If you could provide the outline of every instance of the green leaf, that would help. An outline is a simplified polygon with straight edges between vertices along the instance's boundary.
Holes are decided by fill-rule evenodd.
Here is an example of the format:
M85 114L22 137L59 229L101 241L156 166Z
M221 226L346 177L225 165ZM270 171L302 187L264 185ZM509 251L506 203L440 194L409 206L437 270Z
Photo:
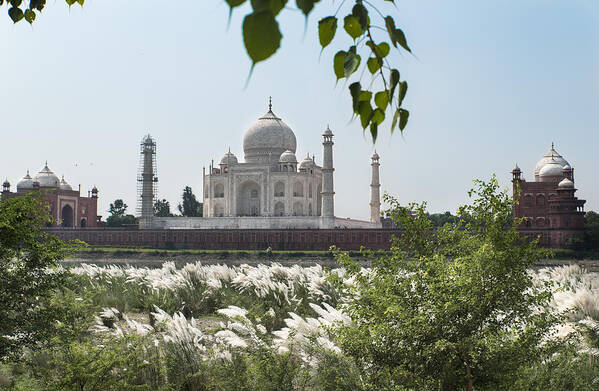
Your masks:
M375 122L371 122L370 125L370 133L372 137L373 141L373 143L377 141L376 140L378 135L378 124Z
M321 0L296 0L297 7L303 12L306 17L307 17L314 7L314 4L320 1Z
M358 111L360 100L361 90L361 86L359 82L354 82L349 86L350 94L351 94L352 100L353 111L357 113Z
M334 37L336 32L338 22L336 17L332 16L328 16L320 20L318 24L318 31L320 44L323 49L330 44Z
M361 124L364 130L367 127L370 122L373 113L372 106L371 106L369 101L360 101L358 108L358 112L360 116Z
M381 44L376 45L371 41L369 41L365 44L370 47L372 52L377 56L381 58L384 58L389 54L390 50L390 46L385 42L379 43Z
M247 1L245 0L225 0L231 9L232 9L241 5Z
M356 46L352 46L348 52L347 52L345 57L343 67L344 65L344 77L348 77L352 74L357 70L359 66L361 61L361 57L356 54Z
M333 66L335 74L338 80L345 77L344 67L344 63L347 52L343 51L340 51L335 54L334 58L334 62Z
M344 19L344 28L348 35L354 39L354 40L363 34L363 30L359 22L358 18L352 15L347 15Z
M33 9L37 9L39 11L43 10L44 7L46 3L46 0L30 0L30 3L29 8L33 10Z
M397 122L400 116L400 109L397 109L395 112L392 122L391 129L391 133L393 133L395 129Z
M70 6L71 6L78 0L66 0L67 4Z
M33 23L36 17L36 16L35 12L30 9L26 9L24 15L25 20L31 24Z
M405 35L401 29L396 28L394 20L390 15L385 18L385 22L388 34L395 48L398 43L407 51L411 53L411 50L408 45L406 39Z
M385 115L384 111L379 108L378 108L373 111L371 121L377 123L377 124L381 124L384 120L385 119Z
M367 60L367 66L371 74L375 74L381 67L382 65L379 61L379 59L374 57L372 57Z
M14 24L20 21L24 16L23 12L20 8L16 7L11 7L10 9L9 7L8 13Z
M357 18L359 23L364 31L365 30L369 27L369 21L368 12L366 8L360 3L356 3L352 9L352 15Z
M398 98L398 106L401 106L404 98L405 98L407 91L408 85L406 81L404 81L399 83Z
M370 101L372 97L372 92L365 90L364 90L360 92L360 95L359 100L362 101Z
M84 1L86 0L77 0L77 2L81 5L79 6L83 6L84 5Z
M399 114L400 116L399 127L402 132L408 123L409 111L408 111L404 109L399 109Z
M18 7L22 4L22 0L10 0L9 3L14 7Z
M400 74L398 70L393 68L390 72L390 88L389 99L392 100L394 95L395 89L400 79Z
M268 11L262 11L249 14L244 18L243 25L243 32L244 44L247 52L253 63L255 64L268 58L274 54L280 46L282 36L280 32L278 24L272 12Z
M286 6L287 0L251 0L251 5L254 11L254 12L265 11L271 11L275 16L279 14L281 10Z
M376 93L374 99L376 106L380 109L384 111L387 107L389 102L389 93L386 89L385 91L381 91Z

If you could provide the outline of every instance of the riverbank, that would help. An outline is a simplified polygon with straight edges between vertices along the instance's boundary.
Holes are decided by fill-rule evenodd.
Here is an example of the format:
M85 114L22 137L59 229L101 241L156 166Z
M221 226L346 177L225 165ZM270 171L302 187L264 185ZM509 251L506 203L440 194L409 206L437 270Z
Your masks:
M231 250L161 250L145 248L90 247L83 249L64 261L65 266L82 263L90 263L100 265L134 265L140 267L158 267L165 262L174 262L178 267L188 263L199 262L209 265L214 264L238 265L245 264L251 265L277 263L284 265L292 265L309 266L317 264L330 268L337 267L336 259L331 251L271 251ZM595 252L575 252L571 250L558 250L553 253L554 258L541 261L535 266L544 267L578 264L589 271L599 272L599 254ZM350 251L350 255L359 261L364 266L369 266L370 260L358 251Z

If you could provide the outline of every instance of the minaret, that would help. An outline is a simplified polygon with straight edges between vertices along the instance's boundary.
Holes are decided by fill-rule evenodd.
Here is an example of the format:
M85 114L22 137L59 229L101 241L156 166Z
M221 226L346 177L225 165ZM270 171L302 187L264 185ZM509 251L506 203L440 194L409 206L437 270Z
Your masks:
M149 134L144 137L140 146L141 150L140 163L140 172L138 176L138 188L141 206L138 209L140 213L139 228L144 229L150 228L152 220L154 216L154 204L156 185L158 179L155 174L156 143Z
M327 128L323 134L323 155L322 178L322 217L329 218L334 218L334 197L333 174L334 170L333 165L333 134L328 125ZM331 229L335 223L332 220L329 224L325 223Z
M380 223L380 190L379 169L380 165L379 160L379 155L375 152L371 158L372 162L371 164L372 170L370 187L371 187L370 214L370 219L372 223Z

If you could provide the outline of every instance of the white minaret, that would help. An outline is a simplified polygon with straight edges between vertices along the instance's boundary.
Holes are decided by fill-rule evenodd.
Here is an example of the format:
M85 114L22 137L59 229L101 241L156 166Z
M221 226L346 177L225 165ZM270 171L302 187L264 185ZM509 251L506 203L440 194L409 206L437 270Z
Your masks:
M154 202L157 179L155 172L156 143L149 134L142 139L140 147L141 156L140 157L140 172L138 175L138 192L140 199L140 207L138 207L140 219L139 222L139 228L144 229L150 228L152 220L154 216Z
M371 183L370 185L371 189L370 212L370 219L372 223L380 223L380 193L379 170L380 165L379 160L379 155L375 152L371 158L372 159L371 168L372 166Z
M330 219L331 221L323 223L331 229L334 224L334 197L333 174L334 170L333 165L333 134L328 125L327 128L323 134L323 155L322 178L322 217Z

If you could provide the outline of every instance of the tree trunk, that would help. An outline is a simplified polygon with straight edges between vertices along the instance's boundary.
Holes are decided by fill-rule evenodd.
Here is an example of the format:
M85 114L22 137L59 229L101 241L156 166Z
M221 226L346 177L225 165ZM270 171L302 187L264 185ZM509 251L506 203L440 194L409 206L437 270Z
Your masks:
M467 362L466 364L465 362L468 381L466 391L472 391L473 389L473 380L472 378L470 365Z

